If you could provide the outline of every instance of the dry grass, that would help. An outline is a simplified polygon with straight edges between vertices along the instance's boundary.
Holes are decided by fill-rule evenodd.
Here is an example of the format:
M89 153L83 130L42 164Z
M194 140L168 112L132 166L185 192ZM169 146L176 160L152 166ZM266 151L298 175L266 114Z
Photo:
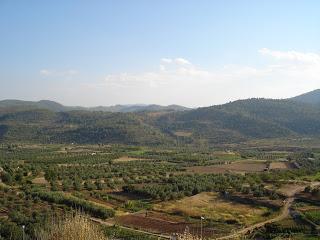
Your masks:
M138 161L146 160L148 159L135 158L133 157L123 156L117 159L112 160L115 162L123 162Z
M309 184L305 184L302 183L298 184L288 184L282 185L278 190L277 188L277 193L278 193L285 196L290 197L294 196L297 192L301 191Z
M36 177L38 178L34 178L32 181L32 183L36 184L47 185L49 184L47 180L43 177Z
M263 215L267 212L266 208L262 207L247 205L239 203L226 201L223 199L219 198L217 194L209 192L207 193L201 193L191 197L186 197L180 200L163 202L158 204L154 205L154 210L161 211L172 214L177 214L185 216L190 216L198 218L203 216L207 219L211 219L219 221L235 220L243 225L247 225L255 223L264 220Z
M64 220L58 221L54 221L50 224L48 224L48 229L41 229L37 234L37 240L92 240L90 239L99 240L107 240L103 233L98 225L94 224L89 218L81 214L77 213L78 214L66 216Z
M192 132L181 131L178 131L174 132L175 135L179 137L190 137L192 134Z
M291 163L283 162L271 162L270 165L270 169L277 169L281 170L288 169L292 168L290 164Z
M182 234L175 234L176 240L201 240L205 238L203 238L201 239L200 237L192 235L192 233L191 235L187 229L186 229L184 233Z

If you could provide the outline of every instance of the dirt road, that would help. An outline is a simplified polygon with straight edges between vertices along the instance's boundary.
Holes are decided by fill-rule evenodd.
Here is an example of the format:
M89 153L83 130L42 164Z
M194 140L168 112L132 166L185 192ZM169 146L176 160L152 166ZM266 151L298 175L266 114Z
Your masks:
M289 210L294 200L294 198L292 197L287 199L281 211L281 214L276 217L250 226L240 230L230 235L222 237L216 238L214 239L218 240L235 239L239 238L239 237L251 232L256 229L264 226L264 225L279 221L280 221L284 219L288 216L289 216Z
M289 191L286 199L279 215L271 219L249 226L231 234L226 236L215 238L213 239L218 240L238 239L242 236L249 233L253 232L254 230L264 226L264 225L280 221L288 217L290 213L290 208L295 199L295 195L298 193L302 192L307 185L297 185ZM171 239L170 236L166 235L159 234L153 233L147 231L139 230L123 226L119 226L120 228L145 234L160 238L161 239ZM108 226L112 226L115 224L100 220L102 219L91 218L92 221ZM309 181L309 185L312 187L319 186L320 182L316 182L310 183Z
M296 185L295 189L291 189L290 193L285 201L284 206L282 207L280 215L276 217L250 226L240 230L230 235L225 236L223 237L215 238L215 240L237 239L244 235L252 232L256 229L264 226L264 225L280 221L284 219L289 216L290 212L290 208L295 199L295 195L298 193L302 192L306 186L302 186ZM319 182L308 183L312 187L319 186L320 184Z

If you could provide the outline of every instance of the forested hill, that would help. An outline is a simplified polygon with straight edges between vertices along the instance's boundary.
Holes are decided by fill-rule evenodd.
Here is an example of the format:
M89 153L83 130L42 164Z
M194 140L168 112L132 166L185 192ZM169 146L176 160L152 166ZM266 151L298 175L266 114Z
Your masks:
M232 102L227 104L185 111L147 111L128 113L98 112L86 111L74 111L60 112L43 109L28 109L17 106L0 107L0 141L13 142L17 141L49 143L118 143L144 145L172 144L176 143L183 144L206 143L210 144L239 142L254 139L293 137L320 137L320 106L291 99L283 100L261 99L249 99Z
M137 104L125 105L103 106L92 107L70 106L65 106L61 104L54 101L46 100L37 101L37 102L33 101L11 100L2 100L0 103L0 108L25 109L23 110L32 109L44 109L56 112L63 112L79 110L86 111L91 111L114 112L137 112L168 111L182 111L189 110L189 108L182 106L176 105L172 105L164 106L152 104Z
M299 102L307 103L312 104L316 104L320 105L320 89L319 89L312 91L292 98L291 99L291 100Z
M37 109L36 110L16 111L4 109L0 110L0 141L11 142L57 143L118 143L144 145L150 144L151 145L168 143L170 145L170 140L165 135L155 128L142 122L138 116L130 113L113 113L95 112L81 111L59 112Z

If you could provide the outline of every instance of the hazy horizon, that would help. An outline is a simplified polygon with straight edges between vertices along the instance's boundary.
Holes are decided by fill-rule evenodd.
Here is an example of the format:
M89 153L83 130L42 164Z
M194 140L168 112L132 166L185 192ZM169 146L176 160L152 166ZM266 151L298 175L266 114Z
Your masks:
M198 107L222 104L230 101L255 97L272 98L288 98L320 88L320 50L319 46L320 32L320 17L318 13L320 2L316 1L231 1L164 1L158 2L142 1L66 1L42 2L31 0L29 1L0 1L0 8L0 67L1 99L15 99L35 101L47 99L69 106L109 106L119 104L152 104L167 105L174 104L190 107Z
M12 100L25 101L39 102L40 101L53 101L67 107L83 107L87 108L96 107L109 107L118 105L129 106L141 106L158 105L162 106L177 105L189 108L207 107L211 106L225 104L231 102L241 100L245 100L250 98L241 98L232 100L225 102L214 104L202 106L189 106L172 103L166 105L154 103L128 103L120 104L106 105L102 104L94 105L81 105L77 104L73 105L69 105L62 102L50 99L37 99L33 100L25 99L12 98L10 99L0 99L0 101L8 101ZM309 92L303 92L299 94L287 97L290 98L295 97ZM268 98L262 97L260 98L271 99L287 99L285 98ZM310 92L317 90L319 90L320 89L315 89ZM257 97L251 97L254 98L259 98Z

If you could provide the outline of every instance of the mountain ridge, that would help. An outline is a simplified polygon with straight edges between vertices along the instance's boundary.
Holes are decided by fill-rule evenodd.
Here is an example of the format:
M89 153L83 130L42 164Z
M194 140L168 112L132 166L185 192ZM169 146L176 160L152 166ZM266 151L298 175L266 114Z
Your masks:
M307 103L312 104L320 104L320 89L317 89L310 92L305 93L292 98L290 99L294 101Z
M159 109L157 105L147 105L149 110L137 111L131 108L131 112L121 109L125 112L99 111L89 111L84 108L76 109L69 111L56 111L62 106L50 101L41 101L42 106L53 108L54 110L35 108L21 107L21 102L5 102L7 107L0 107L0 142L11 142L15 141L49 143L119 143L139 145L184 144L211 144L236 143L257 139L310 137L320 138L320 108L317 104L300 101L293 99L276 99L250 98L252 99L239 100L220 105L199 108L186 111L171 111ZM26 102L24 106L30 106L32 102ZM136 107L134 104L128 107Z
M57 112L61 112L78 110L91 111L114 112L131 112L154 111L181 111L190 110L190 108L178 105L173 105L175 104L165 106L154 104L129 104L123 105L119 104L110 106L83 107L81 106L66 106L54 101L48 100L33 101L29 101L10 99L0 100L0 107L4 108L9 108L13 107L18 108L30 108L45 109Z

